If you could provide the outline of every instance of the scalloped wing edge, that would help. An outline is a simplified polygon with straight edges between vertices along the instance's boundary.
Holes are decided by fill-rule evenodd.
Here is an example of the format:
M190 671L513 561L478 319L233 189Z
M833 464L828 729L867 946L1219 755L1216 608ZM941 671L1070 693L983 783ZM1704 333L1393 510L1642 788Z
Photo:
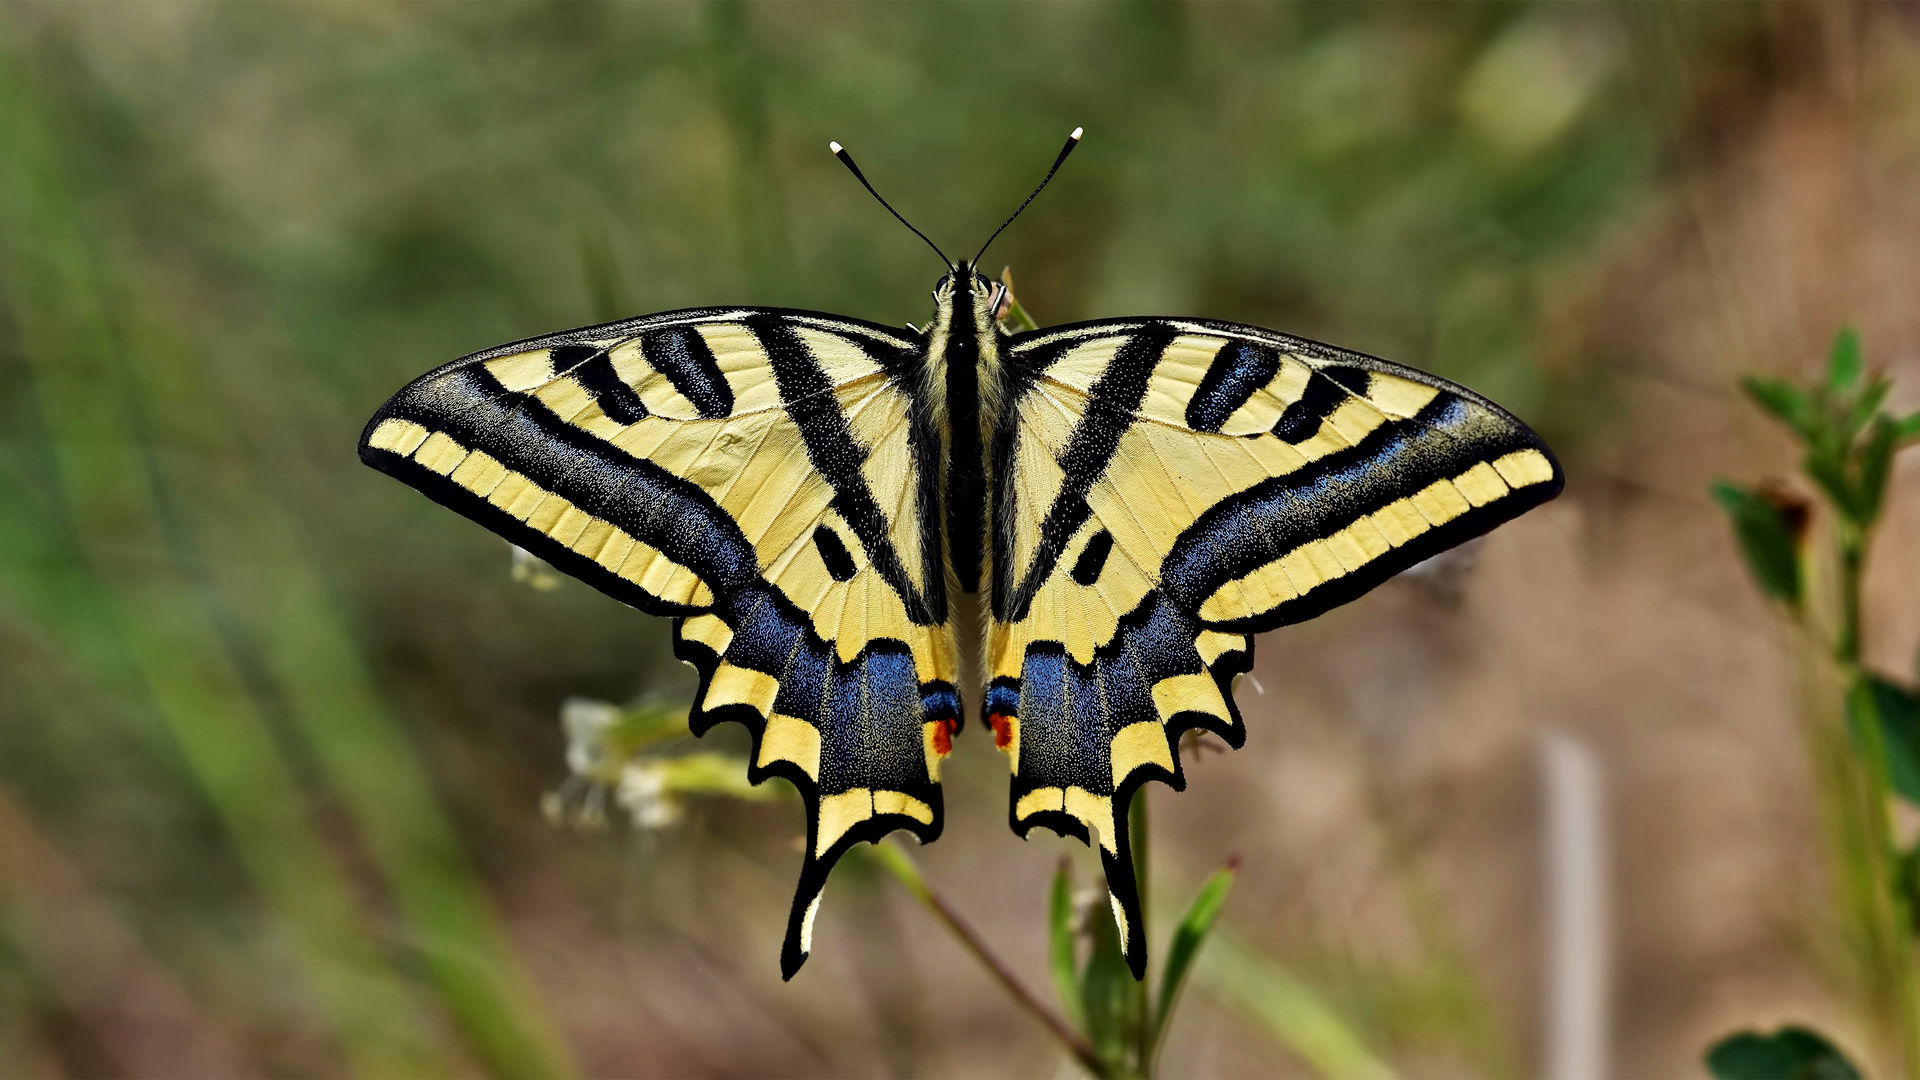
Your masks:
M1140 887L1134 869L1129 822L1133 795L1149 781L1161 782L1177 792L1185 790L1187 781L1179 742L1190 731L1204 731L1218 736L1232 749L1240 749L1246 741L1246 726L1233 694L1238 678L1251 670L1253 659L1252 635L1224 633L1202 626L1195 645L1209 637L1218 650L1211 660L1203 658L1203 670L1192 674L1209 679L1225 708L1226 716L1198 709L1178 709L1160 722L1170 768L1141 754L1116 785L1112 796L1086 796L1109 803L1111 845L1095 842L1094 833L1082 816L1060 809L1037 810L1021 816L1017 799L1009 799L1009 826L1024 841L1036 826L1098 849L1113 913L1126 961L1136 979L1144 979L1148 953L1147 930L1142 907ZM1018 693L1018 687L1000 679L1000 687Z
M725 660L725 645L716 650L714 643L686 633L692 618L712 618L726 625L716 614L674 619L673 654L698 672L698 684L688 725L697 738L724 722L740 723L750 734L747 780L756 786L773 777L788 781L800 796L805 809L805 855L784 934L781 955L782 979L791 980L811 954L813 928L827 879L838 860L857 843L878 843L894 831L907 831L924 845L939 838L944 824L942 789L937 782L931 784L928 798L921 800L931 813L926 822L908 814L878 810L877 800L873 814L848 826L824 851L819 849L823 798L818 781L793 761L763 754L770 716L752 703L732 702L706 707L715 677ZM922 695L939 692L940 684L923 684Z

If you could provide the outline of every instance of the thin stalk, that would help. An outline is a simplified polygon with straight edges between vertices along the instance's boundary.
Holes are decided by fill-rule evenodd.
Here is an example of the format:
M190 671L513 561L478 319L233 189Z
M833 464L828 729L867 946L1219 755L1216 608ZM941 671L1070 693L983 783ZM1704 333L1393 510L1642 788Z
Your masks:
M1868 722L1859 724L1864 762L1868 775L1868 822L1876 873L1883 886L1888 943L1897 951L1888 969L1894 984L1897 1013L1897 1029L1903 1061L1910 1076L1920 1064L1920 988L1916 987L1911 954L1912 946L1907 929L1913 924L1908 902L1894 879L1896 863L1892 837L1887 750L1877 717L1868 717Z
M1891 812L1892 797L1888 752L1877 712L1869 705L1858 732L1867 775L1868 823L1871 857L1884 904L1885 940L1896 951L1887 973L1892 978L1901 1058L1910 1076L1920 1067L1920 985L1916 985L1911 937L1913 918L1908 899L1896 878L1899 861ZM1839 601L1842 609L1834 652L1849 694L1867 693L1859 665L1862 579L1866 552L1865 532L1848 523L1841 525Z
M1038 329L1037 322L1018 301L1014 293L1010 267L1004 267L1001 281L1006 290L1005 309L1000 321L1013 333L1022 333Z
M1140 925L1134 930L1138 935L1148 935L1150 923L1148 913L1150 853L1149 800L1145 786L1135 790L1129 809L1128 831L1130 840L1136 892L1139 899ZM1134 1016L1136 1023L1135 1056L1135 1074L1144 1077L1150 1075L1154 1052L1154 1026L1151 1020L1153 1013L1147 972L1143 971L1142 976L1136 983Z
M1089 1073L1104 1080L1111 1074L1090 1043L1061 1016L1042 1001L992 949L978 932L950 903L930 886L910 856L897 843L886 841L874 846L872 854L913 896L938 918L1001 986L1013 1001L1049 1030Z
M1839 601L1841 605L1840 622L1835 649L1835 659L1850 673L1859 665L1861 634L1861 600L1860 593L1866 550L1866 540L1861 531L1850 523L1842 523L1839 543L1841 576Z

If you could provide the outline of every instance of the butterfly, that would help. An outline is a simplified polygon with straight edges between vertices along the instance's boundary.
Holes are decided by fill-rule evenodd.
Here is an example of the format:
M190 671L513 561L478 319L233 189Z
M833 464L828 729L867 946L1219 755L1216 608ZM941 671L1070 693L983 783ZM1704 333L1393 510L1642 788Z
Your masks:
M719 307L666 312L506 344L453 361L414 380L375 413L360 440L361 459L633 608L671 618L675 653L700 674L689 724L696 735L733 720L752 733L748 778L790 780L806 803L806 848L780 958L789 980L808 956L822 889L837 858L899 829L930 843L942 832L941 768L966 715L959 688L963 649L980 650L982 716L1011 767L1010 825L1022 838L1039 826L1099 847L1122 948L1137 978L1147 957L1127 826L1130 797L1148 779L1184 789L1179 737L1199 728L1238 748L1246 737L1232 685L1251 666L1253 634L1310 618L1557 495L1564 475L1546 445L1520 421L1472 391L1408 367L1259 327L1195 318L1113 318L1012 334L1000 321L1006 289L977 271L981 256L955 263L881 197L837 142L830 148L871 195L942 258L931 323L903 330L841 315L775 308ZM1047 174L988 244L1036 198L1081 139L1076 128ZM978 595L986 625L961 617L961 598Z

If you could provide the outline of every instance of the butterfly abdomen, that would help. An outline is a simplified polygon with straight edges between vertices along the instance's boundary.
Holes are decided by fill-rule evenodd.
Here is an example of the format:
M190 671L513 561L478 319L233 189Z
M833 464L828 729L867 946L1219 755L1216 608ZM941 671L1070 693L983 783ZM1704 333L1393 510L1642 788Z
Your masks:
M959 589L969 593L978 591L986 532L985 502L986 479L982 461L979 360L979 339L972 326L958 320L946 345L945 396L947 411L948 453L945 520L950 556Z

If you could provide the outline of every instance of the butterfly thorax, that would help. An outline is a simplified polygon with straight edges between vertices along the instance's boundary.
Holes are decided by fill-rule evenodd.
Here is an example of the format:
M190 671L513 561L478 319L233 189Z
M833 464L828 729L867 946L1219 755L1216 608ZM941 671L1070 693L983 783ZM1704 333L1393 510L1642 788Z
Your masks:
M968 593L979 590L987 526L986 491L988 431L993 423L1001 382L1001 336L994 316L1001 289L964 262L937 283L933 294L936 306L927 339L925 377L938 427L947 433L945 512L946 537L958 587Z

